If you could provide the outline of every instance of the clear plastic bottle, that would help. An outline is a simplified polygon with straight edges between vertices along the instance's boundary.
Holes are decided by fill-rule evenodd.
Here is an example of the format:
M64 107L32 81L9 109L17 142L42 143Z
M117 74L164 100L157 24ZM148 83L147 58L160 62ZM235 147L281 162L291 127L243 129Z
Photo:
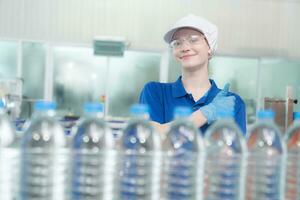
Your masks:
M220 111L218 114L218 119L207 131L204 139L206 150L204 192L204 199L211 200L209 199L218 200L237 200L244 199L244 194L243 190L244 188L245 160L247 151L245 139L240 130L235 123L233 117L233 113Z
M274 120L274 112L270 110L260 110L257 116L258 120L253 126L249 132L247 137L248 155L247 171L246 186L246 200L278 200L283 199L283 169L283 165L285 152L285 148L279 128L275 125Z
M294 115L294 122L288 129L284 138L287 148L286 164L285 173L285 200L291 200L300 199L300 162L299 164L300 158L300 112L295 112Z
M102 118L103 116L103 105L95 103L88 103L84 105L84 110L85 114L78 126L73 141L73 150L72 195L72 200L81 199L97 200L104 199L113 199L114 190L113 192L114 171L116 159L116 154L113 149L113 135L106 123Z
M2 101L0 101L0 200L11 200L16 198L15 195L18 189L19 167L19 149L18 140L9 119L5 113L4 105Z
M159 199L159 182L160 159L159 155L160 147L160 140L159 136L149 122L148 106L140 104L136 104L131 107L130 112L132 117L123 131L120 141L120 149L119 153L120 157L119 162L120 175L119 188L119 199L134 200L155 200Z
M21 148L22 152L21 167L21 176L20 199L28 200L26 199L34 200L64 200L69 199L69 174L70 176L69 167L70 147L67 139L61 126L55 118L55 110L56 104L53 102L41 101L35 103L34 107L35 111L29 128L25 132L21 139Z
M177 200L185 200L202 199L202 188L203 166L204 146L202 137L200 132L188 118L192 112L190 108L186 107L176 107L174 111L174 121L171 125L166 137L162 143L163 160L162 181L162 199Z

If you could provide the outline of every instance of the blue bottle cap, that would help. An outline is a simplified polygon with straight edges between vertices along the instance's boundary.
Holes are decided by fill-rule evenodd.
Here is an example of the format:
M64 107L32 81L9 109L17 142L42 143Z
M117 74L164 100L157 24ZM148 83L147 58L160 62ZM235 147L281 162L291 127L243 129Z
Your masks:
M51 110L55 110L56 108L56 103L51 101L37 101L36 103L35 101L34 108L35 110L42 111Z
M130 114L133 115L142 115L149 114L149 107L145 104L133 104L130 108Z
M225 111L221 110L223 111L217 111L217 118L221 119L232 118L234 117L234 112L232 111Z
M190 107L180 106L176 107L175 106L174 113L174 118L181 117L187 117L191 115L192 113L192 111Z
M257 115L258 119L274 119L275 115L274 111L270 110L261 110L257 112Z
M293 115L294 120L300 120L300 112L294 112Z
M2 101L0 101L0 108L4 108L4 102Z
M91 113L102 112L104 111L103 104L97 103L87 103L85 104L84 105L84 111L87 113Z

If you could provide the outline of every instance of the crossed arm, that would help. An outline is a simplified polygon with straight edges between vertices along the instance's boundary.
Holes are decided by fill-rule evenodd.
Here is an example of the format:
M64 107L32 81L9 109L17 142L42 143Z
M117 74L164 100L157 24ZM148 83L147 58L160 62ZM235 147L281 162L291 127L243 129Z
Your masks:
M198 111L193 112L191 116L190 115L190 120L193 122L196 127L200 127L204 125L207 121L207 120L203 114L202 114L200 110L196 110ZM159 123L154 121L149 122L152 124L152 125L156 130L158 132L162 135L166 135L164 134L169 131L170 125L173 122L170 122L162 124Z
M229 90L229 84L226 84L223 90L220 91L215 97L211 103L202 107L196 111L191 114L190 119L194 124L196 127L200 127L207 123L209 124L216 120L217 118L218 112L223 111L228 112L232 112L234 111L235 101L235 97L233 96L227 96L227 94ZM171 122L170 122L163 124L153 121L151 121L151 123L156 130L160 133L164 135L169 129Z

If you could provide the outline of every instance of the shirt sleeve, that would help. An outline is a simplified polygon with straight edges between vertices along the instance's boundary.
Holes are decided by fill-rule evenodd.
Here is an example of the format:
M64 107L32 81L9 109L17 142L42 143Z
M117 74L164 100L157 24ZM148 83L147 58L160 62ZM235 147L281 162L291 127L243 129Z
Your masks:
M161 89L158 84L157 84L154 82L148 82L144 87L140 95L139 102L143 104L147 104L149 107L150 120L163 124L161 123L164 123L164 115L162 103L161 98Z
M236 101L236 106L237 110L235 114L235 121L245 136L246 132L246 116L245 105L244 101L240 98L239 97Z

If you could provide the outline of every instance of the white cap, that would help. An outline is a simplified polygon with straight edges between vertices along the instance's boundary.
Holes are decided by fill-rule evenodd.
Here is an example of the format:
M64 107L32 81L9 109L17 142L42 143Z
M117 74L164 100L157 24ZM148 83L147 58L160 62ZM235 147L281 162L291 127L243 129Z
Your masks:
M191 28L199 31L204 34L208 42L210 48L212 52L212 54L214 54L217 48L217 42L218 30L216 26L210 22L203 18L190 14L186 16L177 21L173 27L164 35L164 38L165 42L170 43L172 40L174 34L178 29L183 28Z

